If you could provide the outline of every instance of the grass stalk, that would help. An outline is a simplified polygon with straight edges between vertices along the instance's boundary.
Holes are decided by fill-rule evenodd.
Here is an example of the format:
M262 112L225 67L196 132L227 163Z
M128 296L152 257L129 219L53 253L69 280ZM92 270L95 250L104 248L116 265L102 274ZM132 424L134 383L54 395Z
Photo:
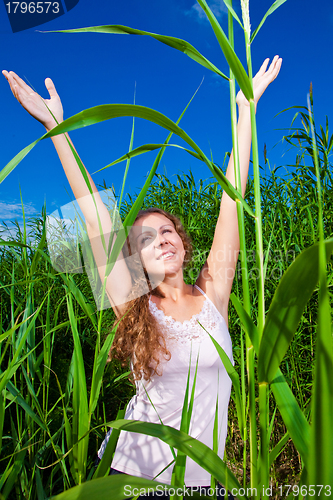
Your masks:
M241 178L239 158L239 147L237 137L237 121L236 98L236 93L235 78L230 68L229 78L231 115L232 135L235 181L235 188L242 194ZM242 205L236 201L238 223L240 243L240 258L242 273L242 285L244 306L246 311L250 314L250 298L248 280L248 273L245 231L244 212ZM241 355L241 369L242 391L242 411L243 422L246 423L246 417L245 374L245 368L244 357ZM246 427L240 430L244 445L243 458L243 484L245 487L246 481L246 472L247 432ZM232 14L229 9L228 14L228 32L230 45L234 50L234 41L233 18ZM247 335L246 340L247 348L250 348L250 341ZM249 376L249 385L254 385L254 380ZM232 7L232 0L229 5Z
M309 472L309 484L324 485L324 491L319 491L317 496L327 496L327 485L333 485L333 469L332 456L333 434L331 419L333 411L333 359L332 340L331 311L327 283L327 261L324 234L322 190L320 179L320 170L314 125L313 114L312 89L310 89L310 96L308 96L308 108L310 121L315 170L317 181L318 211L319 257L319 296L316 356L314 375L314 386L312 402L312 419L310 449L311 457Z
M258 278L259 286L257 286L258 296L258 316L257 323L259 328L259 332L263 330L265 309L264 304L264 290L263 253L262 232L260 180L258 146L255 113L256 111L253 99L250 99L250 105L253 167L254 177L255 217L256 245L255 249L256 257L256 267L259 274ZM257 455L258 451L257 434L257 421L255 391L255 370L254 349L252 344L247 341L247 360L249 395L250 429L250 449L251 487L256 489L258 482L258 468ZM252 67L250 32L249 5L248 0L241 0L242 13L244 28L244 33L248 74L252 85L253 74ZM264 421L259 425L262 433Z
M266 490L268 486L269 482L269 451L268 428L268 410L267 391L268 385L265 383L259 383L259 403L260 425L260 483L258 486L262 493L262 498L266 498Z

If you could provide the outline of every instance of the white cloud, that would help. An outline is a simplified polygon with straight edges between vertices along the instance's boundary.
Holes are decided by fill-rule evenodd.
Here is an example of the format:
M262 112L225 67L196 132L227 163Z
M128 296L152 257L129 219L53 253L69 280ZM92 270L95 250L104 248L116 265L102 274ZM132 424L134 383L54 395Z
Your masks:
M2 220L7 221L20 218L21 220L23 216L21 203L12 203L0 202L0 221ZM38 212L31 202L22 204L24 205L25 216L35 215Z
M10 228L6 228L5 226L0 225L0 238L3 240L10 240L14 239L15 235L16 235L17 229L15 231L15 228L12 228L12 231ZM23 231L23 228L22 229Z
M209 6L212 11L217 18L221 18L223 15L227 14L228 10L226 6L225 5L223 0L212 0L214 1L210 2ZM200 6L199 4L195 3L192 7L190 11L188 11L188 14L196 15L199 20L207 20L206 14L205 14L203 10Z
M24 227L23 223L18 223L18 226L8 223L10 224L4 225L0 224L0 239L3 240L13 240L20 241L20 239L23 243L23 236L22 238L18 238L18 227L19 227L22 235L23 235L24 231ZM29 245L33 243L33 238L32 240L29 236L29 226L25 229L27 230L26 239L26 244Z

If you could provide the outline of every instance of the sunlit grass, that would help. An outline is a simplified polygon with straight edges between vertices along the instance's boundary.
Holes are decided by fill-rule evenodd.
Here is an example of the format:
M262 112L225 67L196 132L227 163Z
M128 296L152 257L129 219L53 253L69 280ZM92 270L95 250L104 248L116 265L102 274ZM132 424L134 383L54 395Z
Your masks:
M12 398L13 386L20 392L22 400L16 399L6 408L2 451L3 465L8 464L7 473L13 465L12 452L17 459L19 450L26 447L29 452L22 450L16 473L8 483L4 469L2 479L8 490L19 480L27 479L24 491L36 488L40 481L47 495L66 489L77 482L75 468L69 454L62 459L75 443L67 443L64 416L64 407L70 423L74 412L72 398L74 388L68 373L75 347L71 332L78 328L89 391L91 386L96 332L96 311L88 279L84 274L68 275L56 273L50 263L43 241L42 217L28 220L27 225L34 237L34 245L26 249L16 244L24 244L24 234L18 232L15 247L1 246L1 272L2 366L7 366L15 352L19 357L20 363L7 388L7 397ZM308 204L308 199L315 195L315 182L310 175L305 183L306 168L296 167L291 178L280 178L275 174L262 179L261 191L265 206L276 205L275 213L270 210L263 210L263 239L267 244L271 239L270 256L267 261L265 291L268 306L283 274L301 251L313 243L313 233L310 226L304 231L304 224L295 224L295 217L300 213L307 213L307 220L316 220L318 216L317 204ZM178 176L173 182L158 173L148 190L143 206L159 206L179 214L192 237L196 250L192 265L187 272L186 281L192 283L205 259L213 237L214 221L218 217L219 204L211 202L220 198L221 189L215 181L195 183L193 175ZM280 367L301 408L308 415L316 337L317 292L303 312L296 334ZM102 381L104 397L99 396L97 407L88 429L116 417L117 408L132 395L132 390L126 379L116 382L122 370L113 363L108 365ZM243 469L240 437L234 404L229 421L229 439L227 446L231 468L239 473ZM248 272L250 293L254 298L252 309L256 309L256 268L253 253L255 241L252 219L248 216L246 223ZM244 352L241 347L239 321L232 307L229 320L237 371L239 372ZM89 449L85 465L87 476L92 468L98 447L106 428L100 428L89 434ZM273 426L271 446L276 446L286 430L278 411ZM33 334L20 353L14 347L28 324ZM243 294L239 268L233 289L241 301ZM112 324L113 314L110 309L103 314L103 331ZM127 197L123 205L122 214L123 219L134 201ZM252 205L252 188L250 180L245 199ZM76 325L70 322L70 310L75 311ZM34 464L35 460L42 467L54 464L50 469L40 470ZM328 220L330 208L327 204L324 208L324 219ZM271 476L279 478L279 472L273 465ZM324 197L329 195L330 182L323 190ZM28 372L33 385L28 387L25 377ZM274 400L270 398L270 412L275 408ZM16 498L26 498L27 493L20 492ZM288 444L282 455L288 457ZM72 298L67 309L66 296ZM286 207L286 199L291 200L290 206ZM237 436L237 449L233 447ZM297 479L289 476L288 481Z

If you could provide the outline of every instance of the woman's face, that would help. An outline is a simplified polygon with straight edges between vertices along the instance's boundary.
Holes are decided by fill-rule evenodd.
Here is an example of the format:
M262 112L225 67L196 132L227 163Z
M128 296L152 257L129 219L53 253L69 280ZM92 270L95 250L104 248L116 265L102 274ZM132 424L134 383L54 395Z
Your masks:
M175 275L183 266L185 251L181 237L177 233L172 221L163 215L158 213L153 213L141 218L132 227L133 241L141 257L142 262L149 275L162 280L167 276Z

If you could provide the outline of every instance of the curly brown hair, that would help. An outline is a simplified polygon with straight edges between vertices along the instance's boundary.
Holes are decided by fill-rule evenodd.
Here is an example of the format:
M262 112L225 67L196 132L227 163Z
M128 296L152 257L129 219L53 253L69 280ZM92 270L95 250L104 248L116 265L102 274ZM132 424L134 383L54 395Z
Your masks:
M109 360L113 357L119 359L124 367L131 361L132 365L132 379L137 380L144 378L147 382L155 374L160 375L162 374L158 367L162 355L167 360L171 359L171 355L167 348L163 333L156 319L149 309L149 295L165 298L159 287L153 289L147 273L144 268L145 278L142 277L142 263L138 252L134 259L126 259L132 278L132 288L128 298L128 302L122 319L117 319L112 327L118 325L110 353ZM192 245L191 240L178 217L157 207L152 207L145 210L140 210L134 222L152 213L157 213L165 216L172 222L183 243L185 251L184 262L184 267L191 261L192 253ZM132 254L128 237L123 250L124 258ZM139 290L146 290L148 283L149 293L142 294Z

